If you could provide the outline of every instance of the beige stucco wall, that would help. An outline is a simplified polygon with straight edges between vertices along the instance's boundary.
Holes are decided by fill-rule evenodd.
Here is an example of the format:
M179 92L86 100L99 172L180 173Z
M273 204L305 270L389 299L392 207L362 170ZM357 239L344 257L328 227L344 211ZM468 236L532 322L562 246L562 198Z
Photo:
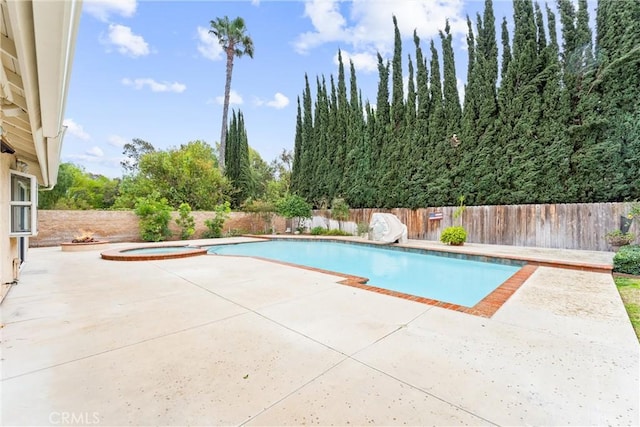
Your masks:
M11 241L16 239L9 239L10 225L10 212L9 208L10 196L10 167L13 162L13 156L6 154L0 154L0 181L3 185L0 185L0 274L0 283L4 284L13 280L12 273L12 260L18 254L11 247Z
M8 290L7 284L18 278L14 276L14 259L19 258L18 245L18 238L9 237L11 225L10 207L9 206L11 196L10 171L15 168L15 156L8 154L0 154L0 253L0 285L1 283L0 301ZM29 258L27 253L24 258Z
M30 239L30 247L55 246L64 242L68 242L81 235L83 231L92 233L94 238L116 242L141 241L140 237L138 217L131 211L102 211L90 210L86 211L68 210L39 210L38 215L38 236ZM223 226L223 232L238 230L243 232L258 233L266 231L265 222L257 215L238 212L232 212L230 217ZM191 238L200 238L206 229L203 221L215 217L215 212L191 212L196 222L196 234ZM179 228L176 224L177 213L173 212L170 227L173 233L171 240L179 240ZM273 224L277 232L285 232L285 219L274 217Z

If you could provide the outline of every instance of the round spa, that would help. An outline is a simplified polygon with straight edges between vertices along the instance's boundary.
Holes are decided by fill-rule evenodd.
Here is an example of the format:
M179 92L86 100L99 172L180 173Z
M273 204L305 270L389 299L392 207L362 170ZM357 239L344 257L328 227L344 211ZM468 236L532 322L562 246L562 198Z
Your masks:
M101 253L101 259L119 261L144 261L183 258L207 254L207 249L191 246L179 245L167 246L154 246L117 249L105 251Z

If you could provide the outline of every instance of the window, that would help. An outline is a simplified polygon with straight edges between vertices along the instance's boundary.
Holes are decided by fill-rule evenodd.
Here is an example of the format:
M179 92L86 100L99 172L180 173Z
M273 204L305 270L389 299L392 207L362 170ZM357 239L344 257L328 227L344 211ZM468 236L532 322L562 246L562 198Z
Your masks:
M37 234L37 186L35 176L13 171L11 171L11 194L10 207L11 227L10 236L28 236Z

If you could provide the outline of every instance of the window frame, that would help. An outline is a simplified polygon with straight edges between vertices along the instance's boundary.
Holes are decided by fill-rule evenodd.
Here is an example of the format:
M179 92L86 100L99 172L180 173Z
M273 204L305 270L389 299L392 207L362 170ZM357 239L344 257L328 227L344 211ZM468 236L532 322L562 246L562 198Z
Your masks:
M9 210L10 228L9 237L16 237L33 236L37 235L37 216L38 194L38 187L36 177L33 175L13 170L10 170L10 177L9 181L10 191ZM30 200L14 200L14 183L13 176L15 175L29 180ZM30 226L29 230L19 231L14 231L14 208L29 208L30 212L28 213Z

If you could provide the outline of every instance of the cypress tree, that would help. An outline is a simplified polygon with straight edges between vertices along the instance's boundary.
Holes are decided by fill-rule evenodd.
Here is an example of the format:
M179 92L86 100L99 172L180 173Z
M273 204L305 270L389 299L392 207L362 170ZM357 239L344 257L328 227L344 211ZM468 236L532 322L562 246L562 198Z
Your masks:
M444 74L443 99L445 123L445 133L448 139L454 134L460 134L461 109L460 100L457 85L457 80L455 68L455 59L452 44L452 36L450 32L450 26L447 20L445 27L445 31L440 33L442 43Z
M404 98L402 72L402 44L401 37L397 23L397 19L393 15L394 33L394 52L392 66L392 101L391 106L392 116L392 120L394 132L398 131L403 124L404 118Z
M593 202L603 199L602 190L607 191L602 187L603 175L599 162L605 161L607 156L600 150L606 121L596 110L599 103L599 94L591 88L594 77L595 64L591 61L591 35L588 25L588 16L586 10L580 12L580 23L576 22L577 16L572 2L565 0L559 0L558 5L562 27L563 45L562 60L563 102L566 113L564 122L566 126L572 154L570 158L570 174L567 198L571 201Z
M350 96L348 108L347 125L347 140L346 149L348 150L345 162L344 171L344 177L340 193L344 196L348 204L355 207L357 206L361 207L366 202L363 199L362 192L359 186L365 184L367 179L359 175L364 174L368 174L368 161L364 138L364 115L357 85L356 74L354 64L350 60Z
M391 135L390 128L389 82L389 63L384 63L381 55L378 53L378 61L379 81L377 95L377 101L375 113L375 135L373 136L372 151L372 184L374 187L374 206L383 206L386 202L386 192L383 186L384 175L387 167L387 160L384 156L387 151L385 147L388 143Z
M249 156L249 152L248 135L246 129L244 117L243 113L239 109L238 114L238 146L237 159L239 172L238 183L240 191L238 197L239 206L255 194L256 187L251 170Z
M408 207L410 203L410 195L416 191L412 182L412 177L416 168L414 157L417 154L414 152L416 129L416 103L417 97L414 79L414 69L410 54L408 60L408 79L407 98L405 108L405 115L404 124L402 127L402 134L398 135L397 151L399 155L397 166L397 175L395 178L395 193L397 198L394 202L394 207Z
M464 154L465 174L462 190L467 197L468 203L481 204L487 202L487 195L494 191L495 179L494 163L497 154L496 133L496 122L498 115L498 106L496 89L498 74L498 51L496 38L495 19L491 0L485 0L485 7L482 18L477 17L477 26L476 61L472 72L473 86L471 90L471 96L477 109L476 114L475 126L462 138L461 145ZM503 25L503 64L506 69L511 58L509 40L506 25Z
M401 181L403 178L401 162L402 162L404 129L405 123L402 69L402 45L400 33L397 24L397 19L393 15L394 31L394 53L392 63L392 102L390 106L391 116L391 127L386 131L387 136L383 147L381 159L384 165L381 171L382 176L379 186L380 207L390 208L398 206L400 202L400 196L399 192L403 185Z
M315 142L315 148L313 158L314 171L312 177L310 200L315 207L320 208L326 208L329 201L327 196L330 177L331 162L329 156L330 146L331 142L329 129L330 119L329 100L327 90L325 76L316 78L317 93L316 102L313 133Z
M407 202L407 206L413 208L419 208L427 205L426 192L428 185L427 181L428 177L427 166L425 162L425 158L429 143L429 123L430 107L431 103L429 93L429 78L426 60L423 55L419 38L416 31L414 31L414 41L416 53L416 71L417 91L416 95L417 109L415 124L415 129L412 141L412 154L406 159L411 165L411 191Z
M348 184L345 178L346 173L345 171L348 153L351 151L349 135L351 131L349 124L350 106L347 96L347 90L345 72L340 50L338 53L338 72L337 95L337 102L335 106L335 116L336 124L335 131L336 154L333 169L335 179L333 193L330 197L330 201L335 197L343 197Z
M439 32L442 44L444 77L443 94L443 101L445 128L445 138L438 142L438 156L443 160L444 168L439 177L439 188L445 204L453 204L459 195L454 193L460 191L456 188L459 184L460 178L460 157L459 144L461 120L462 114L459 95L457 88L457 81L453 48L449 22L447 20L444 32Z
M593 188L594 198L599 201L610 200L632 200L640 197L640 112L640 86L639 82L640 64L640 1L622 1L600 0L596 17L597 29L596 48L600 62L590 88L598 92L600 103L595 110L606 119L606 127L599 142L593 151L597 161L597 168L593 175L598 178L598 186Z
M479 109L480 99L479 87L482 78L481 59L477 58L475 38L471 21L467 15L467 25L468 29L467 36L468 65L467 72L467 82L465 86L465 92L463 113L461 123L461 133L457 141L454 141L462 152L460 164L458 169L459 181L457 184L461 194L465 194L469 203L474 199L473 190L474 183L472 165L477 161L479 138L480 134L478 129L479 123ZM482 29L482 23L481 18L478 14L478 32L480 36Z
M501 26L502 55L501 70L500 74L501 78L505 78L507 73L508 67L512 59L512 55L510 45L509 35L506 17L503 17L503 20Z
M513 58L507 68L507 73L502 82L499 93L500 111L497 133L502 155L498 159L497 180L499 191L493 195L493 203L532 203L539 195L539 190L536 186L539 162L543 158L535 124L541 108L541 98L536 81L539 71L537 36L538 32L531 0L514 0L514 29Z
M225 174L234 188L234 192L231 197L231 205L236 208L240 207L245 200L253 194L254 187L250 169L248 141L242 113L240 111L236 114L235 109L232 113L231 123L228 129L227 145L227 149L225 153Z
M294 194L300 194L300 182L301 176L300 176L302 165L302 153L303 149L302 136L302 115L300 98L298 95L297 100L297 106L296 125L294 145L293 161L291 175L291 189Z
M429 145L426 151L426 162L425 166L428 174L426 178L428 185L425 192L426 198L426 203L430 206L441 206L445 203L448 182L442 177L447 175L446 166L443 159L438 155L439 151L438 146L446 140L446 125L443 106L442 88L438 53L432 39L430 45L431 59L430 66L431 70L429 90L430 88L430 94L429 141Z
M301 162L299 176L299 183L298 194L307 200L311 200L311 185L313 177L315 144L313 128L313 116L311 92L308 76L305 72L305 87L303 93L303 110L302 127Z

